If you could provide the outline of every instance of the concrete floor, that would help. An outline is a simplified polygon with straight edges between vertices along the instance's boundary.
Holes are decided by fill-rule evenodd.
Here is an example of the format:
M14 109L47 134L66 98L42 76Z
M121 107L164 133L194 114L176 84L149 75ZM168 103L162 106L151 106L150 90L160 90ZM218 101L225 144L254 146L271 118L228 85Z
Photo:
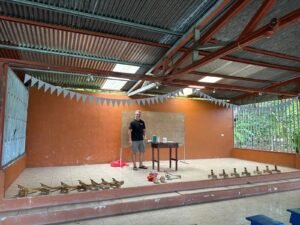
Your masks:
M263 214L288 224L290 213L286 209L300 207L300 190L292 191L238 199L201 204L174 208L137 213L132 214L65 223L59 224L74 225L136 225L140 224L145 225L198 225L202 224L209 225L245 225L250 223L245 217L258 214ZM32 168L27 168L23 172L9 188L6 192L6 198L12 198L18 192L17 183L29 187L38 187L41 182L53 186L59 185L61 180L71 185L78 184L79 179L87 183L92 179L100 182L101 177L109 181L113 177L119 180L125 180L123 188L139 186L157 185L147 181L146 177L152 170L151 162L145 162L149 169L143 170L133 171L131 163L128 167L118 168L106 164L54 167ZM252 174L257 165L260 170L264 170L267 165L273 170L275 165L266 164L230 158L189 160L183 162L179 162L179 170L175 171L168 168L168 161L162 161L160 175L165 175L164 171L167 170L182 176L181 180L173 180L167 182L179 182L199 180L206 180L212 168L218 176L224 168L227 173L233 172L233 168L236 168L238 172L242 172L245 166ZM283 172L297 171L294 169L280 166L277 168ZM53 192L52 195L59 195L59 192ZM36 209L39 210L49 210L47 209ZM60 210L54 208L53 210Z
M151 162L145 162L145 165L149 168L146 170L140 169L137 171L133 171L131 162L127 167L112 167L108 164L83 165L77 166L46 167L38 168L26 168L8 189L5 194L5 198L13 198L18 192L17 184L18 184L28 187L40 187L40 182L51 186L57 186L62 181L70 185L77 185L79 179L86 183L90 183L90 178L100 183L102 178L110 182L114 178L118 180L124 180L125 182L122 188L139 186L156 185L147 181L147 175L153 171ZM256 166L259 166L260 170L264 170L267 165L269 165L270 169L274 169L274 165L260 163L232 158L220 158L216 159L205 159L181 161L178 164L179 170L174 172L174 161L172 169L169 169L168 165L168 161L162 161L159 175L166 175L163 171L167 170L174 174L180 174L182 178L166 182L181 182L207 179L211 169L213 169L218 176L221 173L223 169L229 174L233 172L233 168L236 168L238 172L242 172L245 166L251 174L256 168ZM282 173L283 172L295 171L296 169L278 166ZM59 194L58 192L53 192L52 195Z
M68 223L63 223L66 225L196 225L250 225L250 222L245 219L245 217L260 214L266 215L282 222L286 225L290 224L289 221L290 213L285 210L289 208L300 208L300 190L292 191L239 199L208 203L160 210L111 217Z

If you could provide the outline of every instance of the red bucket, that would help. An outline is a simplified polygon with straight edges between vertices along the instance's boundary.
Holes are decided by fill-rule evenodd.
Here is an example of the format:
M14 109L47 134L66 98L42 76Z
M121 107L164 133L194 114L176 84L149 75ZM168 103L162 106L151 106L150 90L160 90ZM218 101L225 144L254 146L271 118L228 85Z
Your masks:
M111 167L120 167L127 166L129 165L122 160L117 160L112 162L111 163Z

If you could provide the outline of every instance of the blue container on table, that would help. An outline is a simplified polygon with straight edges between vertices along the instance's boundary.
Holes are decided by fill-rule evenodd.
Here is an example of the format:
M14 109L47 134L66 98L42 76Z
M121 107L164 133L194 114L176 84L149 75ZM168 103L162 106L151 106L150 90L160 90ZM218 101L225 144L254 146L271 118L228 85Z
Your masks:
M153 143L157 143L157 136L155 135L152 136L152 141Z

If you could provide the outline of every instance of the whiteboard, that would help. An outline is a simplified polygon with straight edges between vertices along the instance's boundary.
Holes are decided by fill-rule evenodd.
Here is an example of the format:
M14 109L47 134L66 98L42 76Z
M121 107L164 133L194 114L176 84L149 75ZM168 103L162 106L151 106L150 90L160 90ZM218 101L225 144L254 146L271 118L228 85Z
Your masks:
M159 136L162 143L162 137L167 137L167 140L177 142L184 145L184 114L182 113L158 112L142 111L141 110L142 114L141 119L145 122L146 128L146 139L151 140L153 135ZM122 147L130 147L128 140L128 130L130 122L134 119L135 111L123 111L122 114L121 142Z

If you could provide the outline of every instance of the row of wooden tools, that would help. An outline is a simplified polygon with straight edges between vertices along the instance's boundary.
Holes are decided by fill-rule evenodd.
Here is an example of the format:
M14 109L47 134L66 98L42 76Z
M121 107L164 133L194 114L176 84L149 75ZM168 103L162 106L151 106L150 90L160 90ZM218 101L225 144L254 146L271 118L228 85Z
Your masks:
M112 183L107 181L102 178L100 183L97 182L92 179L90 184L88 184L80 180L78 180L79 184L77 185L69 185L63 182L62 181L60 186L58 186L52 187L45 184L41 183L41 187L32 188L23 186L22 185L18 185L18 189L19 188L17 197L25 197L31 194L37 193L41 195L47 195L52 192L58 191L61 193L68 193L71 191L78 190L76 191L82 192L90 190L95 191L100 190L113 189L120 188L124 183L124 181L119 181L113 178L112 179Z
M225 169L222 170L222 173L219 174L219 178L229 178L230 176L233 177L250 176L251 176L251 172L248 171L247 167L244 167L244 171L241 174L237 172L236 168L234 168L232 174L231 172L229 176L229 174L225 172ZM261 175L266 174L279 173L282 171L278 170L277 165L274 165L274 169L269 170L269 166L266 166L266 169L262 171L261 170L260 171L258 166L256 166L256 170L253 171L253 175ZM216 179L218 178L216 174L215 174L213 170L211 170L211 174L208 175L208 178Z

